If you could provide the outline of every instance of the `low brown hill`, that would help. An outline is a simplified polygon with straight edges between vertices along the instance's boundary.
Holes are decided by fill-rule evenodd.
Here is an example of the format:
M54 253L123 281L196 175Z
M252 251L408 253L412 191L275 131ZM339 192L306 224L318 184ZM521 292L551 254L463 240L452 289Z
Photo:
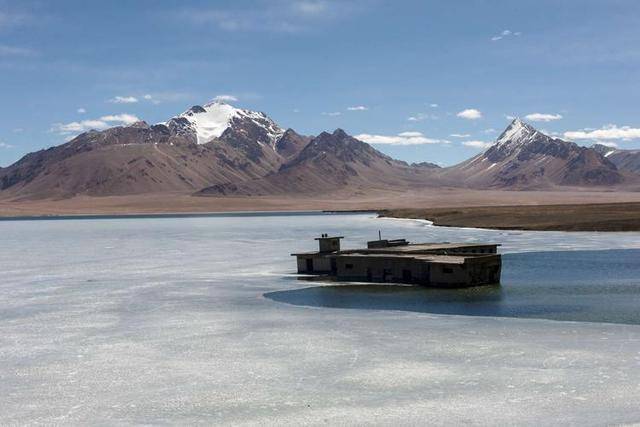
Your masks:
M640 174L640 150L637 149L633 150L620 149L608 147L601 144L595 144L592 148L604 156L615 165L621 171L637 174Z
M285 193L308 194L328 193L338 190L347 190L355 193L376 189L403 189L428 185L435 182L430 178L437 166L423 167L409 166L404 162L393 159L381 153L369 145L350 136L340 128L331 133L324 132L312 139L298 155L282 165L278 171L261 178L239 183L219 184L205 189L196 194L203 196L236 195L264 195Z

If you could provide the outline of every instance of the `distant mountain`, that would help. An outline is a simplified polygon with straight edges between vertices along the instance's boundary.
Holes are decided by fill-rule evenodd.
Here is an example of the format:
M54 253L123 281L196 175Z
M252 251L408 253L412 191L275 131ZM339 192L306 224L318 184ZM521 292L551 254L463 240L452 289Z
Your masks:
M621 171L638 174L640 174L640 150L629 150L613 148L600 144L596 144L591 147L601 154L614 164Z
M150 126L143 121L124 127L116 127L102 131L90 131L82 134L65 144L29 154L10 166L0 170L0 196L19 198L66 198L81 194L95 196L169 192L193 192L218 183L238 182L263 176L276 171L286 160L295 155L308 143L308 139L297 134L292 130L285 131L263 113L239 109L220 101L201 106L195 106L166 122Z
M310 195L333 193L363 195L376 190L402 191L437 186L507 189L511 190L557 188L565 186L591 187L596 186L616 186L624 182L638 183L638 153L622 150L606 151L601 147L587 148L545 135L518 119L513 121L488 150L461 164L446 169L427 162L410 165L391 158L340 129L313 137L303 136L290 129L285 130L263 113L240 109L221 102L213 102L202 106L194 106L165 122L152 125L142 122L127 126L87 132L62 145L28 154L12 165L0 170L0 199L68 198L80 195L93 196L110 196L155 193L195 194L200 196L295 195Z
M460 164L446 169L442 176L453 182L475 188L530 189L540 189L561 186L577 186L584 187L617 185L623 182L624 176L612 162L596 150L545 135L520 119L514 119L491 147L484 152Z
M308 194L325 193L341 189L346 189L355 193L378 189L404 189L412 187L418 188L434 182L431 178L431 172L438 166L414 166L391 158L374 149L370 145L356 139L339 128L332 133L324 132L312 139L299 154L280 166L278 171L261 178L238 183L220 184L202 190L197 195L255 195L282 194Z

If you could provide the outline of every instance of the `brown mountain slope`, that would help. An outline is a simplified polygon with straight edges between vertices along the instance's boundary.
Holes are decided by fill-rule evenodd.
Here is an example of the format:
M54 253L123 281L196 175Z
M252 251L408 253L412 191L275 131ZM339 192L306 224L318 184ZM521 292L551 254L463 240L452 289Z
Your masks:
M613 148L605 146L601 144L595 144L592 148L601 154L614 164L621 171L637 174L640 174L640 150L630 150Z
M63 145L29 154L11 166L0 171L0 188L3 198L65 198L78 195L104 196L164 192L193 192L217 183L236 182L263 176L276 170L284 159L268 147L259 146L248 155L246 145L240 144L233 146L231 137L226 137L226 141L215 140L206 144L196 144L189 139L171 132L164 126L153 126L140 125L129 127L119 127L100 132L88 132Z
M462 163L444 170L441 176L450 182L474 188L499 188L515 190L522 189L542 189L563 186L589 187L598 186L614 186L623 183L625 177L614 164L595 150L545 135L519 119L515 119L500 136L494 145L484 152Z
M298 155L282 165L278 171L261 178L239 183L220 184L205 189L196 194L203 196L238 195L301 194L329 193L338 190L346 190L356 193L370 190L395 188L400 189L423 186L434 182L431 178L433 172L437 167L420 167L410 166L403 162L395 160L379 152L369 145L350 136L340 129L330 133L324 132L312 139Z

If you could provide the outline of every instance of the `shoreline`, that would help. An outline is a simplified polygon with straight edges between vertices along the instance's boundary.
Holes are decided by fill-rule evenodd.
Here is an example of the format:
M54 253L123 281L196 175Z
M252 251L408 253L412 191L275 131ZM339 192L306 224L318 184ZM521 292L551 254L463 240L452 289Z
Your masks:
M55 213L39 215L22 215L0 216L0 221L76 220L190 218L237 216L275 216L331 214L374 214L381 218L430 221L434 226L447 227L522 231L607 232L640 232L640 202L622 202L620 203L609 203L545 205L477 206L442 208L354 209L304 209L238 210L175 212L152 212L74 213Z
M517 192L434 189L427 191L398 192L380 191L365 195L356 195L349 193L323 194L316 197L272 196L240 197L196 197L179 193L99 197L81 196L68 199L0 200L0 221L121 218L169 218L235 215L261 215L340 214L369 214L384 217L429 220L436 226L512 230L565 231L640 231L640 193L580 192Z
M14 216L0 216L0 221L21 221L54 220L81 220L104 219L143 219L166 218L187 218L210 217L239 216L267 216L312 215L322 213L334 213L332 212L317 210L283 210L279 211L275 210L270 211L258 210L254 211L246 210L241 211L222 211L200 212L174 212L142 213L85 214L81 213L77 214L56 214L36 215ZM367 211L373 213L377 211Z
M448 208L418 209L390 209L377 211L380 217L407 219L417 219L431 221L434 226L447 227L459 227L502 230L543 231L590 232L635 232L640 231L640 203L607 203L603 204L567 204L563 205L511 206L491 206Z

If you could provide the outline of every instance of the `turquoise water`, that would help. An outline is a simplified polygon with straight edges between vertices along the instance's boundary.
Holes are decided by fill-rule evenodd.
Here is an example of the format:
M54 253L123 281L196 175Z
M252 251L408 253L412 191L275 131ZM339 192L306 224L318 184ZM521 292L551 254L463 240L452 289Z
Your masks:
M486 286L463 289L437 289L415 286L373 285L359 284L327 284L299 289L267 293L267 297L276 301L299 305L340 308L352 308L372 310L398 310L445 314L518 317L576 321L640 324L640 250L624 250L539 252L510 254L503 255L503 267L502 282L501 286Z

